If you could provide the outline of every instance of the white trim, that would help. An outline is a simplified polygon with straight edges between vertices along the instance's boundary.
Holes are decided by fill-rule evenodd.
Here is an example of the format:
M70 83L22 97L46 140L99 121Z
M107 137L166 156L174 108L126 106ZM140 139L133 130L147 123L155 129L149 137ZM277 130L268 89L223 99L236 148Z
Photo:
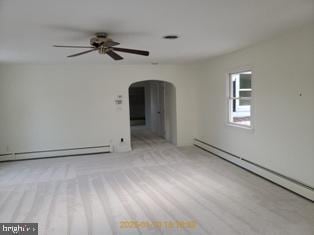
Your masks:
M4 161L13 160L15 159L15 157L13 153L9 153L7 154L1 154L0 157L0 161Z
M9 155L7 155L0 157L0 161L10 161L26 159L46 158L55 157L81 155L88 154L107 153L112 152L112 145L107 145L109 146L93 147L82 148L72 149L57 150L39 151L20 153L12 153Z
M314 191L312 186L307 186L303 183L296 180L290 179L289 181L289 177L284 176L272 170L268 170L265 168L249 162L243 158L239 156L239 157L232 156L232 155L222 151L209 145L203 143L195 139L194 142L195 145L208 151L219 156L220 157L233 163L248 170L269 180L302 196L309 199L309 200L314 201Z
M254 93L255 95L255 74L253 66L246 65L241 67L230 69L226 74L226 106L225 125L229 127L236 127L240 129L247 130L251 131L254 130L255 110ZM231 99L230 95L231 93L230 74L248 72L249 70L252 74L251 75L251 96L249 100L251 101L250 114L250 126L245 125L237 124L233 122L230 122L230 102L229 104L230 99ZM233 99L239 99L237 98L232 98Z
M242 130L240 129L247 131L254 132L254 128L251 126L244 125L232 123L230 122L226 123L226 126L231 127L232 127Z

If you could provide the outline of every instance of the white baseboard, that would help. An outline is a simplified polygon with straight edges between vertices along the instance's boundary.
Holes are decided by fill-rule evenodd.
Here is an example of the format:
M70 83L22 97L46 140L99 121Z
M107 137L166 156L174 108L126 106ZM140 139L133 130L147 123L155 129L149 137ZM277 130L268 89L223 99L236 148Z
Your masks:
M248 170L269 180L300 195L314 202L314 191L313 187L305 184L289 177L283 175L272 170L259 165L248 160L227 152L198 139L194 139L194 145L201 148L222 158L235 164Z
M0 161L8 161L13 159L14 157L15 156L11 153L6 153L8 154L1 154L0 157Z
M27 159L46 158L54 157L69 156L81 155L88 154L107 153L112 152L112 147L109 145L103 145L105 146L86 147L72 148L66 149L44 150L39 151L21 152L8 154L4 154L0 155L0 161L10 161Z

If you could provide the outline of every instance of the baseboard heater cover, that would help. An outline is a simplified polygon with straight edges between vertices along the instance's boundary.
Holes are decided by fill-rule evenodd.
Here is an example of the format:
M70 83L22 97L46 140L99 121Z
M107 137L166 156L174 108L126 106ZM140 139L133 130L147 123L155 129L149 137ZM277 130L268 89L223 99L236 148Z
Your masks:
M10 161L28 159L47 158L51 157L72 156L80 155L93 154L104 153L108 153L112 152L112 146L108 145L104 145L102 146L93 146L85 147L71 148L59 149L43 150L35 151L21 152L2 154L0 156L0 161Z
M279 185L300 195L314 202L314 188L311 186L290 177L284 175L273 170L267 168L251 161L236 155L217 147L198 139L194 139L194 146L195 146L215 155L235 164L239 166L265 178Z

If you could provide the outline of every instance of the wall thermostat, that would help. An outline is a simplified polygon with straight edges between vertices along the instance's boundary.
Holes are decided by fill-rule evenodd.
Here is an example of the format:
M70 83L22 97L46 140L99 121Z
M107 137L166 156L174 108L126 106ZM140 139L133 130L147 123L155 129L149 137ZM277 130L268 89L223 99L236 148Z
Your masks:
M118 105L122 104L122 95L118 95L117 98L116 100L115 98L115 103Z

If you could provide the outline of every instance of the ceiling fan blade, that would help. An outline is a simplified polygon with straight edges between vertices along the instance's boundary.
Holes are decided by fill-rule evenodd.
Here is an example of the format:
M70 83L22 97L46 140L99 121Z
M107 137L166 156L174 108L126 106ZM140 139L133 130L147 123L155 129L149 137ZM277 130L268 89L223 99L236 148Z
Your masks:
M53 45L53 47L66 48L95 48L91 46L73 46L59 45Z
M111 41L106 41L108 42L104 43L104 46L108 47L112 47L118 45L120 45L120 43L113 41L109 40Z
M68 57L74 57L89 53L94 51L98 50L98 48L94 48L90 50L89 50L74 54L67 56Z
M106 52L112 59L117 60L121 60L124 58L122 57L118 54L111 50L109 50Z
M147 51L133 49L121 48L115 47L110 48L115 51L117 51L127 53L135 54L139 55L148 56L149 54L149 52Z

